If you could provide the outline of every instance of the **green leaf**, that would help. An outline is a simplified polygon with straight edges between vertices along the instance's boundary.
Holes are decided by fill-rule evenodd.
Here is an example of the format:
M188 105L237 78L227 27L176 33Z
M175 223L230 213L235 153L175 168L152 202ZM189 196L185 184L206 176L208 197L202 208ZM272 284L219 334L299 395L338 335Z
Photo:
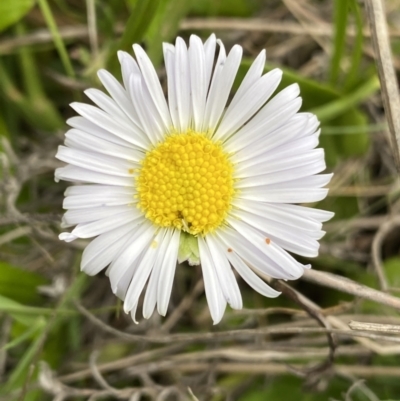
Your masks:
M161 46L162 42L172 42L178 32L181 20L186 16L192 4L186 0L163 0L156 15L155 16L149 29L146 35L147 53L153 63L156 67L161 63L163 54L161 50Z
M36 0L0 0L0 31L4 30L24 17L30 10L33 6Z
M142 1L138 1L135 6L126 24L125 30L120 40L118 48L121 50L130 51L132 44L140 42L150 25L152 20L155 16L160 3L159 0L146 0Z
M137 1L127 22L126 23L124 32L119 42L110 52L108 63L109 64L109 68L116 76L120 76L116 52L119 50L130 52L134 43L140 43L143 39L157 13L159 8L160 0L143 0L141 1Z
M48 113L49 108L48 106L49 102L46 98L44 100L48 105L42 103L44 99L40 99L35 105L35 99L31 100L28 96L22 93L12 80L8 70L6 69L1 60L0 59L0 103L2 111L5 110L6 107L10 109L9 113L15 117L17 115L22 115L25 120L33 127L46 131L53 131L61 126L59 115L54 118L54 115ZM4 106L2 103L2 98L4 98ZM51 106L53 110L55 108Z
M65 348L68 343L65 336L65 330L63 330L63 326L69 317L62 312L71 300L80 296L86 281L85 275L80 275L64 294L57 307L52 310L52 317L46 320L45 324L42 325L35 338L26 350L14 368L9 375L7 382L1 390L0 394L9 394L12 390L28 385L31 379L30 370L34 368L40 359L48 360L44 357L50 341L53 345L56 339L57 345L57 349L53 348L51 357L53 358L62 356ZM41 309L39 308L31 308L18 304L19 308L34 309ZM30 325L35 325L36 320L33 320ZM34 371L32 377L36 376ZM56 338L52 336L56 333ZM28 318L25 314L24 319ZM1 305L1 297L0 299L0 307ZM59 355L54 355L58 352Z
M367 81L361 86L352 92L342 96L331 102L313 109L310 111L316 114L320 121L326 121L331 120L337 116L342 115L346 112L352 107L358 104L367 99L377 91L380 87L380 83L378 77L374 75L374 76Z
M0 347L0 351L7 350L17 346L18 345L26 340L30 338L35 334L37 333L37 331L43 328L46 322L46 320L42 317L38 317L34 322L32 326L28 327L28 329L18 336L11 341L6 344L1 348Z
M41 308L35 308L23 305L9 298L0 295L0 312L7 312L11 316L17 321L22 324L28 327L34 325L38 317L37 314L33 314L32 312L37 312L37 311L41 312Z
M384 261L384 268L387 279L391 287L398 288L400 288L400 277L399 273L400 269L400 257L393 257Z
M5 262L0 262L0 295L11 299L17 302L24 304L35 305L44 299L37 291L37 287L48 283L48 280L35 273L23 270L13 266Z
M50 131L55 131L62 128L64 123L56 108L46 95L44 89L44 82L41 78L34 54L29 47L24 47L19 50L19 62L21 69L23 79L22 80L24 92L27 94L28 102L28 107L30 107L32 114L37 116L37 120L45 121ZM18 23L15 30L19 37L27 33L23 23Z
M10 137L9 130L8 130L5 122L2 115L0 115L0 137L3 136L7 138L8 140ZM1 143L0 144L0 153L2 149Z
M250 388L236 399L239 401L263 401L267 400L280 401L290 401L294 400L309 401L316 401L327 400L334 396L337 399L342 399L340 390L345 391L346 387L339 384L337 379L331 380L327 389L323 392L317 392L305 389L302 380L303 379L287 375L270 377L267 383L249 387Z

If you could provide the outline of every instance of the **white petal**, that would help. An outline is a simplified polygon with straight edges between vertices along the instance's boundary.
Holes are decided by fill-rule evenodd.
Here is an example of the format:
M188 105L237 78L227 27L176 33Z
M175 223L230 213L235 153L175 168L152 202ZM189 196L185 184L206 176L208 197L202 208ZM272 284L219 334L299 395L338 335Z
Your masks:
M128 94L114 76L104 69L100 69L97 74L100 80L104 86L127 117L128 123L133 124L138 128L139 124L137 113L131 102Z
M268 285L254 273L252 269L244 263L242 259L231 249L225 246L221 240L217 237L213 238L219 242L220 247L224 252L226 256L231 264L248 285L261 294L267 297L274 298L280 295L281 293L275 290Z
M254 246L258 248L265 256L276 263L281 271L285 274L287 279L297 279L304 273L304 267L285 251L283 249L276 245L274 241L268 243L263 235L244 222L233 218L228 218L226 221L244 237L249 239Z
M71 209L94 208L102 206L113 206L132 205L137 200L134 200L134 193L133 190L131 194L120 194L111 192L102 194L94 194L86 195L68 196L64 198L63 205L63 209Z
M81 264L81 270L87 274L92 276L98 273L113 261L117 256L119 252L124 246L126 242L126 238L130 236L132 231L136 229L137 225L137 222L133 222L124 225L99 236L90 242L83 252Z
M327 185L330 181L333 175L334 174L321 174L317 175L310 176L294 179L289 181L268 185L264 185L270 189L279 189L298 188L302 188L306 190L323 187Z
M94 196L99 195L103 195L107 194L111 192L117 194L132 194L136 192L135 189L123 187L102 185L75 185L67 188L64 193L65 196L88 195L92 195Z
M168 245L166 253L163 255L164 259L163 260L157 287L157 305L159 314L163 316L167 313L168 306L171 294L172 286L177 262L177 258L180 240L180 230L175 230L172 235Z
M76 112L93 123L105 129L118 137L123 139L128 142L143 149L148 149L149 142L144 134L136 126L132 124L128 126L121 121L116 121L113 117L96 107L90 105L78 103L75 102L70 105Z
M174 128L179 128L179 116L178 112L176 92L175 77L175 47L170 44L164 43L163 46L164 57L167 76L168 93L168 97L169 109Z
M285 143L289 143L297 136L306 130L309 119L305 116L298 113L288 120L287 123L276 128L276 125L280 125L279 121L266 128L262 137L255 141L251 141L251 143L243 148L232 156L232 160L236 163L249 161L250 164L256 164L251 162L254 158L262 158L266 154L272 153L274 149Z
M326 167L324 156L324 151L322 148L318 148L289 157L291 158L284 159L273 154L263 157L255 158L253 166L252 162L238 164L235 173L235 178L244 178L259 175L265 175L296 168L300 168L304 166L313 165L321 171Z
M186 45L182 38L178 37L176 40L175 49L175 73L176 103L178 111L179 125L180 132L186 132L191 119L191 110L190 87L189 59Z
M222 292L215 270L214 264L207 245L202 237L198 236L199 249L206 296L210 311L214 324L219 323L223 316L227 304Z
M296 212L296 213L301 214L321 222L325 222L329 220L334 216L333 212L316 209L312 208L294 205L286 205L288 206L292 206Z
M88 151L95 152L138 163L144 157L144 153L133 147L122 146L108 141L76 129L71 129L65 134L66 138L65 143L66 146Z
M242 309L243 306L242 299L238 285L235 277L226 255L225 255L218 242L211 235L207 235L205 239L208 246L215 269L219 282L221 288L226 300L230 306L234 309Z
M248 264L257 272L258 271L263 274L266 274L272 277L282 279L287 279L289 278L287 274L279 264L268 256L253 242L252 238L243 235L237 231L229 227L224 227L223 229L219 230L215 233L228 247L238 254L240 258L244 260ZM298 274L297 278L302 274Z
M263 49L259 54L250 67L239 87L235 94L235 95L231 102L229 107L233 108L242 97L257 80L261 77L264 70L266 58L266 51Z
M88 210L87 208L69 210L63 215L63 220L67 226L91 222L122 213L128 212L132 210L131 206L124 205L120 206L113 206L109 207L105 206L93 207Z
M242 197L243 189L246 193L247 188L253 194L257 189L261 189L267 187L272 189L278 186L282 188L293 187L299 188L295 184L297 179L299 183L303 178L320 172L325 169L325 163L323 159L318 162L310 163L304 166L299 166L286 170L263 175L257 175L239 180L236 185L239 190L238 193L238 198ZM265 202L267 201L263 199L260 193L259 201ZM291 185L285 185L285 183L291 183ZM325 181L327 184L329 178ZM258 173L258 170L253 173Z
M273 152L269 152L275 155L276 159L278 156L276 155L281 155L281 157L285 157L289 158L297 154L309 151L314 149L318 145L319 141L318 135L310 135L306 137L301 138L297 138L291 142L282 144L274 149Z
M129 178L125 177L106 174L93 171L84 168L68 165L68 166L56 169L55 174L55 181L57 182L61 180L76 182L82 182L99 184L121 186L131 187L134 185L134 181L130 176Z
M254 187L250 188L247 188L241 191L240 198L245 199L275 203L308 203L321 201L327 196L328 190L319 188L313 189L296 188L282 189L270 189L267 187Z
M138 302L139 297L142 292L145 285L154 266L158 254L160 250L159 247L150 245L147 249L142 259L133 276L127 292L125 297L124 306L124 310L126 313L132 309ZM158 244L164 234L164 230L159 230L155 237L153 241Z
M164 229L164 235L160 237L160 243L155 245L160 247L160 249L152 271L146 291L143 304L143 318L149 319L153 313L157 302L157 289L159 281L160 274L167 250L170 244L171 237L174 229Z
M59 146L56 158L72 165L101 173L124 177L132 177L133 173L133 170L138 164L110 156L103 155L98 153L77 149L73 149L63 146Z
M108 96L103 92L97 89L91 88L84 91L84 92L88 97L90 99L100 108L107 113L121 120L126 124L130 124L130 121L122 110L112 98Z
M136 319L136 313L138 304L137 302L131 310L130 313L132 319L135 324L139 324L139 323Z
M279 204L270 204L262 202L246 200L235 199L234 202L235 209L231 213L235 213L237 209L246 211L254 214L274 221L278 223L282 222L290 226L297 228L302 228L308 230L319 230L323 227L320 221L313 219L302 213L297 209L299 208L310 209L295 205Z
M117 52L119 61L121 65L121 71L125 89L128 96L130 96L129 93L128 89L129 85L129 80L131 75L141 75L141 73L139 67L136 62L136 60L128 53L123 51L119 51Z
M190 81L193 112L194 127L197 132L201 131L202 127L205 109L207 91L206 74L206 65L204 47L199 37L195 35L191 35L190 40L189 54L190 74Z
M252 212L253 211L265 216L268 214L271 219L272 215L278 219L282 219L288 224L292 223L298 226L302 226L307 229L321 229L321 223L331 219L334 215L334 213L318 209L303 206L288 204L269 204L245 200L246 201L235 200L234 204L239 208L245 210Z
M251 268L246 265L234 252L228 254L229 260L236 270L246 283L259 293L267 297L271 298L275 298L281 294L281 293L277 291L272 288L256 275Z
M234 213L239 219L263 233L264 239L268 238L286 250L287 243L293 244L299 252L295 253L308 257L314 257L318 256L319 243L314 238L321 238L324 234L319 230L307 230L298 226L296 227L288 225L283 221L278 222L271 218L265 217L255 213L251 213L243 211L235 211Z
M120 138L83 117L79 116L75 116L67 120L67 124L74 128L98 138L100 138L119 145L135 149L136 147L129 142Z
M204 124L203 129L210 132L212 135L221 117L228 99L229 94L241 61L242 53L242 48L236 44L225 59L225 51L222 42L218 41L220 48L220 52L214 72L214 74L209 93L207 99Z
M305 135L309 135L315 133L320 125L320 123L318 119L315 114L309 113L300 113L298 114L308 115L309 119L309 122L307 128L305 132Z
M170 118L169 111L162 89L161 85L156 72L153 65L144 50L138 45L134 43L133 48L145 82L150 93L152 99L163 121L165 126L170 127L172 123Z
M115 229L129 222L142 219L141 213L134 209L108 217L93 222L78 224L71 234L79 238L90 238L104 233Z
M64 232L59 234L59 239L68 243L69 242L71 242L79 238L72 234L67 232Z
M114 293L120 300L124 301L129 287L131 285L132 279L136 271L139 267L143 258L145 251L142 251L138 258L136 258L132 264L125 270L119 280L112 284L112 289ZM111 264L109 268L106 272L112 268L114 264ZM136 305L131 309L135 309ZM120 254L124 251L122 250L119 254ZM128 242L125 243L128 244Z
M297 83L286 88L280 92L271 100L242 128L234 135L227 140L225 147L228 152L235 152L249 145L262 137L266 136L268 131L270 132L287 123L297 112L300 108L302 103L302 99L297 97L299 93L299 88Z
M282 71L278 69L274 69L255 82L242 96L240 100L232 106L229 106L214 136L215 140L222 140L231 135L255 115L276 89L280 82L282 75Z
M140 262L140 257L143 251L144 251L148 248L154 237L157 229L149 220L143 219L143 222L132 235L128 238L126 247L112 263L109 270L109 277L113 293L117 291L118 284L123 276L129 271L132 276L140 263L134 263L136 262Z
M162 128L157 120L159 120L159 116L151 98L146 95L144 84L141 77L132 74L129 84L130 92L133 104L138 113L141 127L153 145L156 145L157 141L161 136Z
M205 61L206 75L205 82L206 88L207 92L209 88L212 71L214 64L216 45L216 38L215 34L211 34L204 44Z

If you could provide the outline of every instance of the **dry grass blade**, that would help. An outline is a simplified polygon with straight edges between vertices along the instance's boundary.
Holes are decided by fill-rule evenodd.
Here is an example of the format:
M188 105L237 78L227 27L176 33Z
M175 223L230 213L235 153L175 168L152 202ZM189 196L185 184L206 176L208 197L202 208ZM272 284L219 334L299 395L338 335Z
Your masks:
M392 307L393 308L400 310L400 299L391 295L385 293L355 282L353 280L330 273L313 270L306 270L301 278L313 283L331 288L350 294Z
M362 322L352 321L349 323L349 327L353 330L360 330L377 332L388 333L392 333L399 334L400 332L400 326L398 325L384 324L372 323Z
M384 5L382 0L366 0L366 6L375 51L382 91L384 105L391 135L392 150L398 171L400 172L400 99L398 89L398 85L393 64L393 60L390 45L388 31L384 9Z
M388 234L395 228L400 226L400 216L394 216L382 224L380 226L374 238L372 245L372 258L373 264L378 276L382 290L387 291L389 287L384 271L382 264L382 259L381 250L383 242Z

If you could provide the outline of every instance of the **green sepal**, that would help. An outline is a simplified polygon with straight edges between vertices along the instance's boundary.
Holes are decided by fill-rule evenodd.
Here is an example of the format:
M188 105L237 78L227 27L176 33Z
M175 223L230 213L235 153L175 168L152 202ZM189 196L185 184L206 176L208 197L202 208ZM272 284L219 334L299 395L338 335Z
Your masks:
M186 232L181 231L180 239L180 243L178 253L178 263L182 263L187 260L190 265L200 265L200 259L198 243L197 237L194 236Z

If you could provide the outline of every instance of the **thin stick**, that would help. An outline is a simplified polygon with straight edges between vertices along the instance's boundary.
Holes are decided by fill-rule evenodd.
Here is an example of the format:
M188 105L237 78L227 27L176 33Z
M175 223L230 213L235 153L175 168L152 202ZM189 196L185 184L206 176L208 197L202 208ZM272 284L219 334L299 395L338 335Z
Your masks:
M270 326L265 328L253 329L245 329L216 332L193 333L162 335L158 336L154 335L144 335L132 334L120 331L106 324L92 314L79 303L75 302L77 309L95 325L105 331L127 341L158 344L199 342L208 343L216 340L228 340L275 334L302 334L333 333L339 335L354 337L362 337L391 342L400 343L400 338L393 337L360 332L353 332L350 330L341 330L321 328L305 327L276 327Z
M400 310L400 299L389 294L379 291L358 283L345 277L340 276L330 273L313 270L306 270L301 278L307 281L311 282L357 296L363 298L371 300L375 302L389 306L396 309Z
M372 39L376 55L376 60L381 84L384 106L391 136L392 149L397 169L400 173L400 99L398 91L398 85L395 73L390 45L387 25L385 16L383 0L366 0L366 6L372 37Z
M285 364L273 363L233 363L216 363L213 361L209 363L203 362L191 362L180 364L173 364L169 361L163 361L158 364L154 364L146 366L140 366L129 369L131 373L139 371L144 371L153 372L158 371L189 372L205 372L211 369L220 373L241 373L246 372L246 374L279 375L292 372L290 367ZM332 368L335 373L343 375L353 375L365 377L376 377L380 376L387 377L400 377L400 368L389 366L374 366L337 364ZM294 364L293 366L298 369L304 368L304 364Z
M203 30L219 31L236 30L251 32L260 32L283 33L297 35L308 35L332 37L333 33L333 29L332 24L326 23L318 25L310 25L306 31L299 23L288 21L276 21L271 19L251 18L190 18L182 21L180 25L180 30L184 31ZM18 37L14 37L4 38L0 44L0 54L7 54L14 51L23 46L35 45L49 43L52 41L52 35L48 29L38 29L28 34ZM89 36L88 25L73 25L63 26L59 28L60 35L65 41L85 39ZM400 38L400 29L391 29L389 33L391 37ZM122 24L116 24L114 31L116 34L120 34L124 28ZM354 37L357 31L351 26L347 31L348 37ZM371 36L370 29L365 29L362 34L367 37Z
M374 237L371 250L372 254L372 260L375 270L376 270L382 291L387 292L389 287L384 271L382 264L382 259L381 250L383 242L388 234L396 227L400 226L400 215L392 217L381 225L378 230Z
M291 287L283 281L277 280L272 283L274 287L303 308L311 317L315 319L320 326L329 330L332 328L328 320L322 313L322 309L317 305L302 294ZM329 347L329 354L327 360L307 370L309 375L312 371L315 375L318 371L320 374L331 367L334 361L335 351L337 345L334 337L331 332L327 332L327 339Z
M394 333L399 334L400 332L400 325L383 324L364 322L352 321L349 323L349 327L353 330L358 330L369 331L387 333Z
M169 332L175 325L179 320L182 315L188 310L196 298L201 294L204 289L204 284L203 280L199 280L193 289L182 301L174 310L162 326L161 329L162 332Z

